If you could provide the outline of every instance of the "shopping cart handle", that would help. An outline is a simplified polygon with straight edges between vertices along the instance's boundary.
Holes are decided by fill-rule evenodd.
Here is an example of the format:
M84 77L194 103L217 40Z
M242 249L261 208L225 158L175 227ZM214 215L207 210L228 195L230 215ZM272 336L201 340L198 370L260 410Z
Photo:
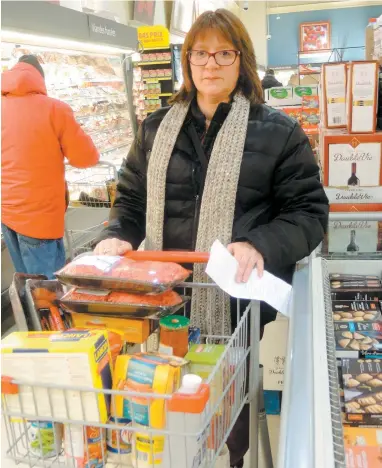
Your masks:
M208 263L210 254L209 253L197 252L171 251L148 251L140 250L138 251L131 251L126 253L125 256L133 260L142 261L158 261L163 262L186 263Z

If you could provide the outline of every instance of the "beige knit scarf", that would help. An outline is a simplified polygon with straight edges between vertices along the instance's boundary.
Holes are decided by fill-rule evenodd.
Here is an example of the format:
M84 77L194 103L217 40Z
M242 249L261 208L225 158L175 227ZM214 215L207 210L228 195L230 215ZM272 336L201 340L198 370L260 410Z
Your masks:
M250 103L243 95L237 94L234 99L229 113L216 138L209 162L201 204L200 214L196 245L196 251L209 252L214 241L218 239L227 246L231 241L238 182L247 131ZM147 209L145 250L161 250L163 246L163 237L166 179L168 166L177 138L189 109L189 105L177 103L171 108L164 118L157 132L149 162L147 177ZM203 334L228 336L231 332L230 302L228 296L216 288L193 289L192 299L191 324L200 328ZM203 265L195 265L194 270L193 281L199 283L209 282Z

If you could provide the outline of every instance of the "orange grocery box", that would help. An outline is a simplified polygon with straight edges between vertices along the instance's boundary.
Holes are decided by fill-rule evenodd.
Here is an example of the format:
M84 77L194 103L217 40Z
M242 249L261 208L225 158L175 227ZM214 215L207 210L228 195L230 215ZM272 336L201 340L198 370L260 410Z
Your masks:
M354 446L356 447L345 448L346 468L381 468L382 464L382 447L370 447Z
M382 447L382 427L369 427L365 428L359 427L344 427L343 431L345 448L349 448L355 446L366 446L373 447L378 446Z

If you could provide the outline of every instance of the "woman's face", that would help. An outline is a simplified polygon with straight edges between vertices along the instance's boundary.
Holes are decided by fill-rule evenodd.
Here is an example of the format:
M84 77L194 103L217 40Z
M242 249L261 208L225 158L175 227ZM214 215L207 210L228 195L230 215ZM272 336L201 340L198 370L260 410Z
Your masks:
M196 66L190 63L192 78L197 91L205 97L213 98L220 101L227 100L236 87L239 76L240 68L240 56L238 55L232 65L226 66L222 66L217 64L214 57L210 56L206 65L202 66ZM197 36L194 44L191 50L204 51L211 53L227 50L236 50L232 43L227 40L217 31L212 29L207 31L202 35Z

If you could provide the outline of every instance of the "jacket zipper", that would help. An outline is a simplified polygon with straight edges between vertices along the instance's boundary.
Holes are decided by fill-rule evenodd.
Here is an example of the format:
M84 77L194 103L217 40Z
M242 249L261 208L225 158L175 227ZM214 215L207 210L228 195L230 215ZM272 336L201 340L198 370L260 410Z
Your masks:
M195 199L195 207L193 224L192 243L192 247L195 252L196 247L197 235L198 225L199 213L200 209L199 202L200 196L196 194Z

